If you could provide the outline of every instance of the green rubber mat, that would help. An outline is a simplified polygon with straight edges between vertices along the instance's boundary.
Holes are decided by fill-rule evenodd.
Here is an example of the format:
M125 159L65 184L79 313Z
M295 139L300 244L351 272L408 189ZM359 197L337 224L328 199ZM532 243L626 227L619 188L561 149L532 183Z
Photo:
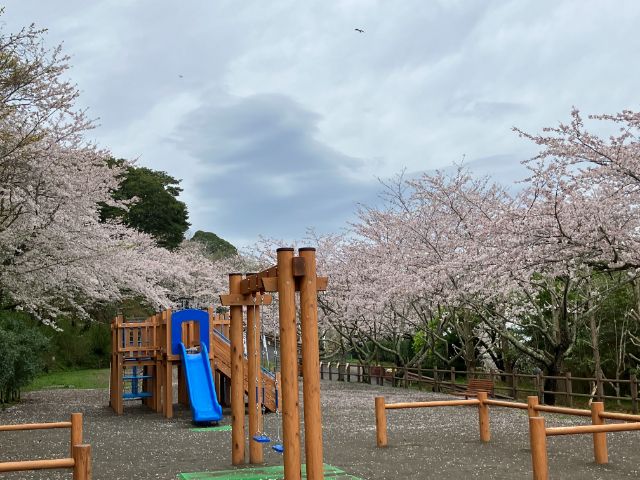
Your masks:
M189 430L196 432L217 431L231 431L232 429L231 425L223 425L225 426L205 427L198 427L192 428Z
M178 480L284 480L284 466L268 466L270 467L246 468L241 468L230 470L211 472L184 473L178 474ZM362 480L357 477L349 475L338 468L330 465L324 464L324 475L326 479L353 480ZM302 476L306 479L305 465L302 465Z

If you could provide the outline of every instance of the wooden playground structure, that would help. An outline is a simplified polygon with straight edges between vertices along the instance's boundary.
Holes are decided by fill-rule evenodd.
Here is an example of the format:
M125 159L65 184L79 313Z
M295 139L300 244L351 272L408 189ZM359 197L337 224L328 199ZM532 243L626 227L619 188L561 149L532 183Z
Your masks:
M488 392L478 391L476 399L396 403L386 404L384 397L375 397L376 441L378 447L388 446L386 411L398 409L462 406L477 406L478 412L480 440L488 443L491 439L489 406L527 410L529 419L529 437L531 449L533 480L549 480L546 437L551 436L581 434L592 434L595 464L608 464L608 455L606 433L625 431L640 430L640 415L609 412L604 411L604 402L593 402L590 410L541 405L537 396L529 396L526 403L488 399ZM539 413L544 412L587 417L591 417L591 425L545 428L545 420ZM605 419L622 421L626 423L605 424Z
M72 413L70 421L60 422L7 425L0 425L0 432L60 429L70 429L70 457L58 459L47 459L4 462L0 462L0 473L23 471L58 469L73 469L73 480L91 480L92 475L91 464L91 449L90 445L83 444L83 418L81 413Z
M189 406L189 400L180 356L173 353L171 344L172 332L172 310L167 310L140 321L127 321L121 316L117 316L112 323L112 348L110 390L110 405L116 414L123 414L125 401L132 400L139 400L152 409L168 418L173 417L173 370L177 366L178 390L178 402L182 405ZM209 356L218 398L228 403L231 372L231 358L229 336L229 315L214 313L213 308L208 308L208 332L201 330L201 323L189 321L180 324L182 341L188 349L199 347L204 341L204 336L208 334L210 349ZM263 369L260 373L264 389L263 400L266 410L275 411L275 377ZM245 375L244 382L246 393L248 386L248 380ZM261 300L265 303L271 302L269 298Z
M299 480L302 476L298 380L300 372L303 378L306 472L306 478L316 480L324 478L320 397L320 375L317 292L326 289L329 280L316 274L316 253L314 248L300 248L296 257L293 248L279 248L277 252L277 264L259 273L243 275L235 272L229 275L229 293L220 297L222 306L229 307L229 314L216 314L211 306L208 310L208 321L194 322L175 322L177 312L169 310L156 314L142 321L126 321L119 315L112 323L112 344L110 404L116 414L123 414L125 400L138 400L168 418L173 416L173 369L178 366L178 402L190 405L180 355L175 355L176 327L181 329L181 341L188 350L209 344L207 351L218 399L229 400L232 412L232 464L237 465L245 464L245 409L247 405L249 420L249 462L256 465L263 462L263 445L273 441L264 431L262 414L267 411L282 413L282 442L279 434L272 448L284 456L284 475L287 480ZM271 291L278 293L278 335L280 339L281 374L274 374L262 368L260 350L261 308L272 303ZM301 360L299 365L297 313L299 309L300 313L301 345ZM299 292L299 303L296 307L296 292ZM243 350L246 333L246 356Z

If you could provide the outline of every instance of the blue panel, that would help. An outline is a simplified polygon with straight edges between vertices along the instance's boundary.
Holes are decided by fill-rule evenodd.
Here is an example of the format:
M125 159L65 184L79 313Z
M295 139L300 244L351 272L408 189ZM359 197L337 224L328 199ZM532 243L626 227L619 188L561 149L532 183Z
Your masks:
M135 399L148 398L153 396L154 395L150 392L142 392L138 393L124 393L123 396L124 399Z
M182 333L181 324L190 321L194 321L199 324L200 340L201 346L206 346L207 351L210 351L209 336L209 315L206 311L194 309L187 309L172 313L171 324L171 342L172 354L176 355L180 354L180 345L182 342Z

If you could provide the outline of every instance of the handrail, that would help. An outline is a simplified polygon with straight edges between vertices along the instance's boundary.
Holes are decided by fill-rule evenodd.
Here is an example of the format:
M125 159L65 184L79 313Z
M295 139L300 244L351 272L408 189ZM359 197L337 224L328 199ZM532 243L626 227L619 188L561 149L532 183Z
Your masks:
M72 468L75 466L75 462L73 458L65 458L63 459L35 460L4 462L0 462L0 472L10 472L49 469Z
M591 411L587 410L580 409L576 409L564 407L560 407L545 405L536 405L533 410L552 413L580 416L591 417Z
M454 406L477 405L480 403L478 399L470 399L468 400L455 400L439 401L417 402L396 403L392 404L385 404L384 408L388 410L395 409L427 408L431 407L450 406Z
M564 427L556 427L546 428L545 431L547 436L554 436L576 434L599 433L614 432L627 431L640 430L640 423L619 423L615 424L587 425Z
M0 425L0 432L5 431L15 431L38 430L49 429L68 428L72 428L72 422L70 421L68 422L58 422L44 423L22 424Z
M489 399L488 399L484 401L485 404L490 405L509 408L522 409L528 409L528 405L524 403L518 402L512 402Z

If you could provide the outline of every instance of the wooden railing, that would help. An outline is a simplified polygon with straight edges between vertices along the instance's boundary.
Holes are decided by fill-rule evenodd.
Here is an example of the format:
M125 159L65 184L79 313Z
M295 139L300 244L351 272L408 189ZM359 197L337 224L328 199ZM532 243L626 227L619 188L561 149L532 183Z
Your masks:
M608 454L606 433L626 431L640 430L640 415L633 415L604 411L604 402L592 402L590 410L543 405L538 404L538 396L529 396L526 403L504 401L488 399L486 392L478 392L476 399L394 403L386 404L384 397L375 397L376 443L379 448L388 446L386 410L463 406L477 406L478 410L480 437L481 442L489 442L491 437L489 406L527 410L529 421L532 462L532 474L534 480L549 480L546 436L581 434L593 434L593 451L596 464L608 464ZM590 417L591 425L545 428L545 421L539 412L545 412L586 417ZM623 421L628 423L605 424L606 419Z
M322 379L376 384L407 388L412 387L420 388L429 387L437 392L463 392L470 378L484 378L493 380L496 396L515 399L536 395L542 403L545 394L554 394L556 401L572 408L578 399L586 400L628 402L633 413L638 413L638 381L636 376L632 375L627 379L614 379L587 377L573 377L570 372L560 376L537 375L512 372L493 372L458 370L452 367L448 369L425 368L385 367L384 366L333 362L320 362L320 373ZM555 390L545 389L548 380L554 380L560 388ZM595 391L594 393L581 393Z
M82 444L82 413L73 413L69 422L38 423L11 425L0 425L0 432L70 428L70 457L59 459L49 459L18 461L0 462L0 472L10 472L35 470L68 468L73 470L73 480L91 480L91 449L90 445Z

